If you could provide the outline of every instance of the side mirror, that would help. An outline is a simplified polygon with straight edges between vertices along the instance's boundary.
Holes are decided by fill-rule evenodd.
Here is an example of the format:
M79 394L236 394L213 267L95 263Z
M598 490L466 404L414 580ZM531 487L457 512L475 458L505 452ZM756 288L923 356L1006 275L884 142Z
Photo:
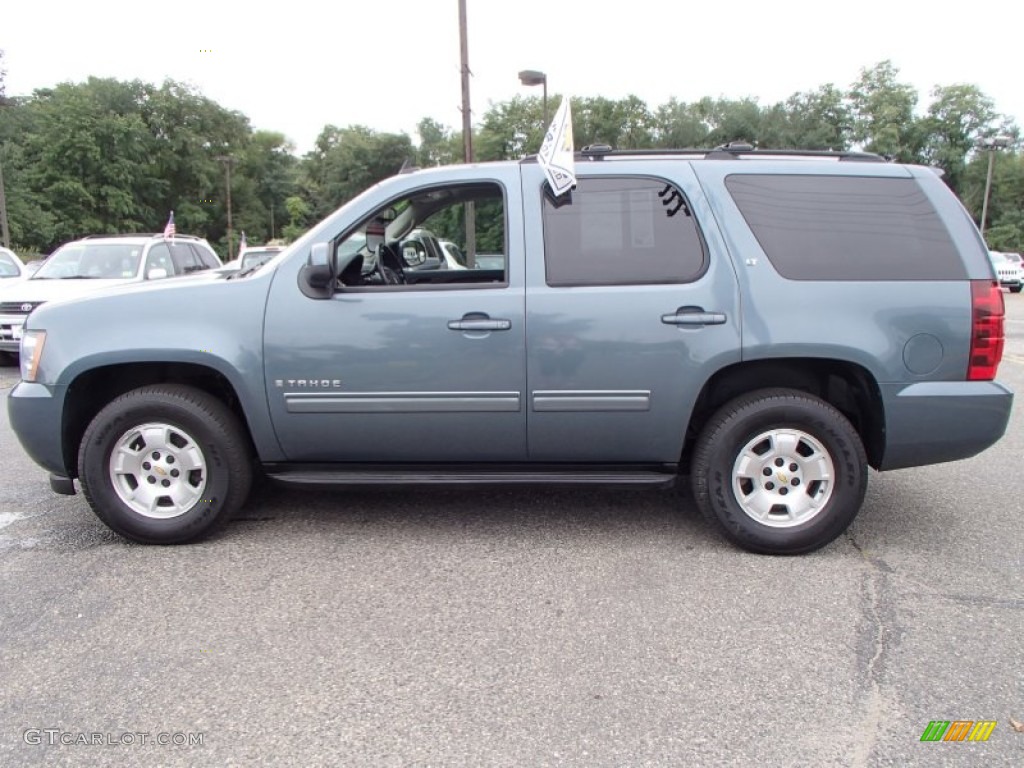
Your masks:
M424 271L439 270L443 268L440 260L434 257L427 257L418 265L409 267L414 271Z
M424 263L426 257L424 252L419 250L415 246L407 245L402 249L402 257L406 264L410 266L415 266Z
M338 273L336 261L330 254L330 243L324 242L318 242L313 244L306 264L300 269L298 277L299 288L304 295L313 299L328 299L333 295L334 283Z
M153 280L166 278L168 275L167 269L159 267L155 267L149 269L146 276L148 280Z

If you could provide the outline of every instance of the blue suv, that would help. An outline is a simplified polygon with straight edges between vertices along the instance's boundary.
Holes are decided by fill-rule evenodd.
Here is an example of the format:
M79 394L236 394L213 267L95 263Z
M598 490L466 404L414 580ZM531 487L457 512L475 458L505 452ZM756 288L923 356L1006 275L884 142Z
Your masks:
M27 452L48 471L55 491L74 494L76 479L96 514L113 529L137 542L190 542L222 526L245 502L255 472L295 486L466 483L667 486L688 475L699 507L733 543L758 553L797 554L824 546L847 528L863 503L869 467L884 471L970 457L997 442L1007 426L1013 394L995 379L1003 348L1003 298L981 237L964 208L933 170L856 153L777 152L728 147L710 150L619 152L601 148L576 154L577 188L555 198L536 159L416 170L386 180L349 202L264 266L136 286L36 308L27 318L21 348L22 379L9 398L11 422ZM418 227L459 245L468 269L421 269L403 261L402 241ZM480 252L500 257L479 265Z

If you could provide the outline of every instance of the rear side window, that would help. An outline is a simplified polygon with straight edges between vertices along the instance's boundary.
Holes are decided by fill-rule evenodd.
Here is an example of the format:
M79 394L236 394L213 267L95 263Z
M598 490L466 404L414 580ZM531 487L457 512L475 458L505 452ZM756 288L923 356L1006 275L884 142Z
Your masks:
M691 282L703 272L705 264L704 247L689 207L678 187L661 179L617 177L613 178L581 178L569 201L557 205L545 196L543 205L546 281L551 286L616 285Z
M217 269L222 266L214 253L206 248L195 244L190 244L190 246L196 254L201 264L210 269Z
M165 271L165 278L180 273L175 271L175 269L168 246L164 243L157 243L150 249L146 269L146 277L149 278L151 271L155 269L161 269Z
M965 268L948 231L933 206L914 179L831 176L735 174L726 178L726 187L769 260L781 275L791 280L953 280L966 278Z
M188 243L174 242L171 246L171 252L177 274L186 274L205 269L205 266L199 262L195 253Z

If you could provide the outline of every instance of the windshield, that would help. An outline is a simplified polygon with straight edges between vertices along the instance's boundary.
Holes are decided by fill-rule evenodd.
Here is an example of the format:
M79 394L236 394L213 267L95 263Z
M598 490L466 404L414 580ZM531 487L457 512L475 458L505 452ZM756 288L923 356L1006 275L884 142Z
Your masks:
M62 248L53 254L31 279L68 279L75 278L116 279L133 278L137 273L143 246L117 243L113 244L102 244L76 243Z
M0 252L0 278L12 277L16 277L20 275L20 269L12 257L6 253Z

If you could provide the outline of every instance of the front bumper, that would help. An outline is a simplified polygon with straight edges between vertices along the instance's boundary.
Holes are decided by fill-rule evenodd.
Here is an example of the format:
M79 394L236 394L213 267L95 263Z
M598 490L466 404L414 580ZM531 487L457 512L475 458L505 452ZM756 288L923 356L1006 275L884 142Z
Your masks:
M6 314L0 316L0 351L11 352L18 352L20 347L20 343L23 333L23 327L28 315L12 315Z
M28 455L38 464L50 472L62 477L72 477L77 468L65 466L62 451L62 416L65 387L50 388L40 384L21 381L15 386L8 398L8 412L11 426Z
M879 470L887 470L926 465L969 458L987 449L1002 437L1008 424L1013 401L1013 392L998 382L965 381L961 382L923 382L912 384L881 384L886 427L884 452Z

